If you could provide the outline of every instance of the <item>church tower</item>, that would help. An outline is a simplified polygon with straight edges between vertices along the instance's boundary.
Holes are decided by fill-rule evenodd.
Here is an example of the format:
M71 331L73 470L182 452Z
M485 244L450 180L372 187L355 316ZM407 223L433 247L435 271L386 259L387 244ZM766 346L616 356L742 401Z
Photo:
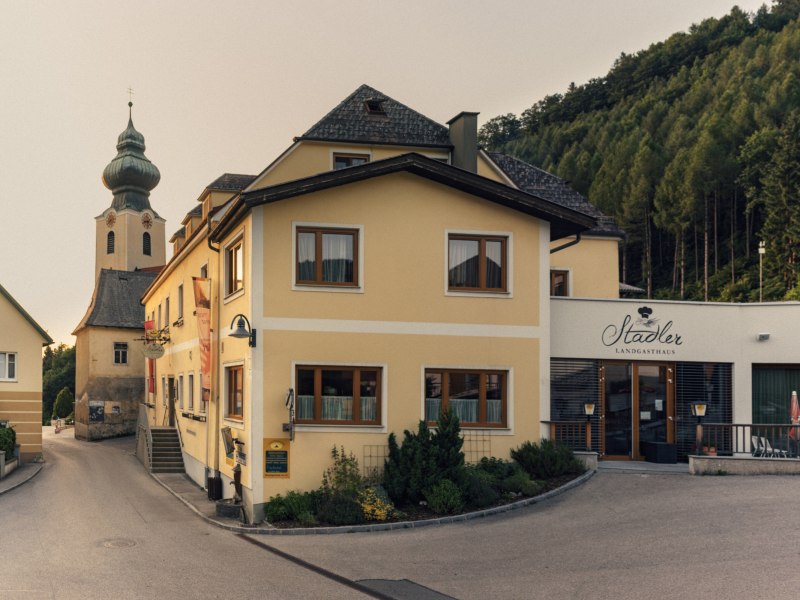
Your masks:
M103 182L113 195L111 205L96 218L96 245L95 288L87 312L73 333L76 337L76 369L75 438L86 440L94 440L135 433L140 406L146 400L145 360L142 350L145 314L140 299L165 263L165 221L151 208L149 196L160 180L159 169L146 158L144 138L134 127L129 113L128 127L118 136L116 157L103 170Z
M145 149L144 136L133 127L131 109L133 104L129 101L129 120L127 128L118 136L116 148L118 152L116 156L103 170L103 183L113 194L112 205L96 218L96 249L95 280L102 269L112 269L122 271L130 271L165 265L165 221L152 208L149 201L150 191L156 187L160 180L160 171L144 154Z

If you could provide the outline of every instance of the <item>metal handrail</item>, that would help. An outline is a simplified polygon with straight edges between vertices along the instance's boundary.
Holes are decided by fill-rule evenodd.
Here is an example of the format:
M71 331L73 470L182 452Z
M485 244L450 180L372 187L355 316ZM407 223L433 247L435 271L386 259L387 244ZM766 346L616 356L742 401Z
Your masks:
M144 458L146 462L145 466L149 470L152 464L152 452L153 444L152 435L146 408L144 404L140 404L139 416L137 424L137 432L136 436L137 450L141 432L144 432L145 437L144 439L146 448Z

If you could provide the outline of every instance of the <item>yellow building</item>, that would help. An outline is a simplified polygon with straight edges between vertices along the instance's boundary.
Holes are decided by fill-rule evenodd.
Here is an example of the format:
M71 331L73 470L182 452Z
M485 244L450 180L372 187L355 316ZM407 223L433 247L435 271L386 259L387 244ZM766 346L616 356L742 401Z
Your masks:
M53 343L52 339L20 305L5 288L0 285L0 324L3 334L0 344L0 424L15 428L17 442L20 446L20 457L22 461L30 460L42 453L42 347Z
M156 166L145 157L144 137L134 127L130 117L128 126L118 137L116 157L103 170L103 182L113 195L111 205L95 218L96 240L95 289L87 312L72 334L76 336L76 383L75 436L80 439L91 440L135 433L139 408L145 397L145 360L141 350L141 340L144 334L144 309L139 300L165 262L164 220L152 209L149 199L150 192L159 182L160 174Z
M616 248L622 234L577 195L564 199L565 184L551 175L539 182L513 159L480 151L477 144L477 113L460 113L444 127L368 86L361 86L304 134L258 176L225 175L208 187L174 236L175 255L143 296L147 318L157 321L166 354L155 362L153 392L148 399L148 424L177 427L187 474L202 485L220 476L227 485L237 460L240 464L247 518L260 520L263 503L280 492L317 487L335 444L356 455L364 470L382 469L389 433L415 428L420 418L433 423L441 409L449 406L460 417L468 461L485 456L508 457L511 447L542 437L549 404L551 264L569 272L569 285L578 293L617 297ZM557 263L550 256L568 241L576 241ZM597 262L584 270L580 247ZM160 318L169 303L177 320ZM210 304L209 325L199 321Z

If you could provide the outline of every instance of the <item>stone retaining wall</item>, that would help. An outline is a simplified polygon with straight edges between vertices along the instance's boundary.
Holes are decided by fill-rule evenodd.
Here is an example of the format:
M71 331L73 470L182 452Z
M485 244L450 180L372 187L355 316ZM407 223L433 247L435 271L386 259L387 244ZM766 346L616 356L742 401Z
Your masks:
M693 456L689 455L689 473L695 475L800 475L800 459L792 459L752 457L748 455L728 457L704 456Z

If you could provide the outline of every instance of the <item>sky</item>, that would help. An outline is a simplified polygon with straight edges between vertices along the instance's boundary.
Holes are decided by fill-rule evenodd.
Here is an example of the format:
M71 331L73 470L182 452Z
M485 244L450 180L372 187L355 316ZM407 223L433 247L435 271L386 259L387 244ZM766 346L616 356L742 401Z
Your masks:
M257 174L293 141L364 82L442 124L461 111L480 111L479 124L499 114L520 113L546 95L606 74L620 52L633 53L707 18L723 16L735 4L754 13L764 0L418 0L388 1L326 0L150 1L73 0L69 2L0 0L0 175L0 282L56 341L74 345L73 330L88 308L94 284L95 217L109 206L113 197L101 182L102 170L116 156L116 137L127 127L129 88L133 89L133 122L146 139L146 155L161 170L161 182L150 195L151 207L165 219L168 240L206 185L225 172Z

